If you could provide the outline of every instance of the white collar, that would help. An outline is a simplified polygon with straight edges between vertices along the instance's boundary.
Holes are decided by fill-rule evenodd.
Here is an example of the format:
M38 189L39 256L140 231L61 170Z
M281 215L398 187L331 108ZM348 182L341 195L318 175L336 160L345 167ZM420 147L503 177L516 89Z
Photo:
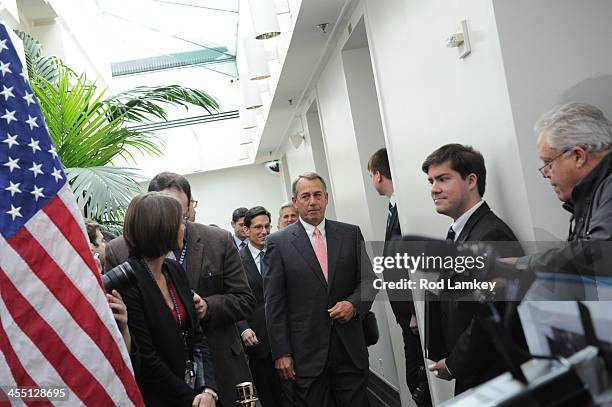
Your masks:
M392 206L396 206L397 202L396 200L396 196L394 192L389 198L389 202Z
M455 242L465 226L465 225L474 212L486 201L482 200L479 201L450 225L455 233Z
M325 237L325 224L326 222L324 218L321 223L319 225L315 226L310 224L306 222L301 218L299 218L300 223L301 222L309 237L312 237L314 232L315 227L318 228L321 233L322 237Z
M260 250L255 247L251 244L247 244L249 245L247 246L254 260L257 259L260 254L261 251L264 251L265 254L265 248L262 250Z

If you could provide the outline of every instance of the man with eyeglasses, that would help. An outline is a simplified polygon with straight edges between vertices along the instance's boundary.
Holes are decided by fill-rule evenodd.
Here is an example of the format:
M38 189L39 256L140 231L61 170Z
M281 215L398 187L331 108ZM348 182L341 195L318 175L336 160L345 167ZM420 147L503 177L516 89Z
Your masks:
M543 253L520 258L516 261L518 269L539 272L564 273L579 275L610 275L610 252L600 241L612 241L612 124L597 107L584 103L568 103L545 113L538 121L535 127L539 156L544 165L538 170L550 183L559 200L563 202L563 208L570 212L570 230L567 239L569 243L562 248L552 249ZM553 299L574 299L573 298L551 298ZM509 263L516 259L507 259Z
M181 203L185 220L187 224L183 249L167 254L176 259L185 269L191 288L200 296L193 299L211 350L219 392L217 406L234 406L236 384L252 380L236 323L251 316L255 303L255 299L249 287L239 254L235 249L232 237L228 232L221 229L188 221L192 199L190 185L187 179L179 174L164 172L154 176L147 190L164 192L173 196ZM106 271L127 260L128 250L123 236L108 243L106 247Z
M195 222L196 213L195 209L196 209L199 201L192 198L191 197L188 212L188 220L191 222Z

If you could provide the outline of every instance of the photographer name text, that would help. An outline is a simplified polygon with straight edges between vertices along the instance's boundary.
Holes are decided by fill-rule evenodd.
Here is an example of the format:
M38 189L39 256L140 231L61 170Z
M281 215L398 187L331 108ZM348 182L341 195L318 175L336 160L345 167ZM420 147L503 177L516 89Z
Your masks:
M385 281L379 278L373 281L373 285L375 289L395 290L411 290L415 289L432 290L476 290L493 292L497 283L498 282L482 281L475 279L469 281L453 281L449 280L431 281L425 278L414 280L404 278L397 281Z

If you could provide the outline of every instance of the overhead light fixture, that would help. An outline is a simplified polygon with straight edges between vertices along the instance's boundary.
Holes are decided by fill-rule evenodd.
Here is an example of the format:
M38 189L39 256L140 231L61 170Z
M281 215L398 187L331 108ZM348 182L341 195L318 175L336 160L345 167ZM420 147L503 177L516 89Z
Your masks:
M256 109L263 106L258 84L249 80L248 80L240 80L240 85L243 97L244 107L248 110ZM241 77L246 78L246 75L241 75Z
M298 149L302 143L304 139L304 133L301 131L296 132L298 133L294 133L289 136L291 142L295 149Z
M241 128L246 130L247 129L252 129L257 127L256 115L254 111L252 110L248 110L243 108L239 108L239 113Z
M263 43L255 39L248 38L243 40L243 44L250 80L262 80L270 77L270 73L268 64L267 53L263 44Z
M277 17L277 11L273 0L248 0L253 24L253 29L256 39L260 40L273 38L281 34L280 26Z

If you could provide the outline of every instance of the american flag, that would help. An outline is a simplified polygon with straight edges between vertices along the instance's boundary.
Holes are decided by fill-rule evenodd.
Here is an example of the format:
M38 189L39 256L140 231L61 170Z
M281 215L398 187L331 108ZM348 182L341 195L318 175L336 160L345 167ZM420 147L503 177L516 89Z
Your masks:
M70 405L104 406L119 405L143 405L125 345L110 310L101 284L101 280L89 248L82 217L72 194L56 150L51 140L25 71L5 26L0 24L0 157L0 386L58 386L68 389Z

